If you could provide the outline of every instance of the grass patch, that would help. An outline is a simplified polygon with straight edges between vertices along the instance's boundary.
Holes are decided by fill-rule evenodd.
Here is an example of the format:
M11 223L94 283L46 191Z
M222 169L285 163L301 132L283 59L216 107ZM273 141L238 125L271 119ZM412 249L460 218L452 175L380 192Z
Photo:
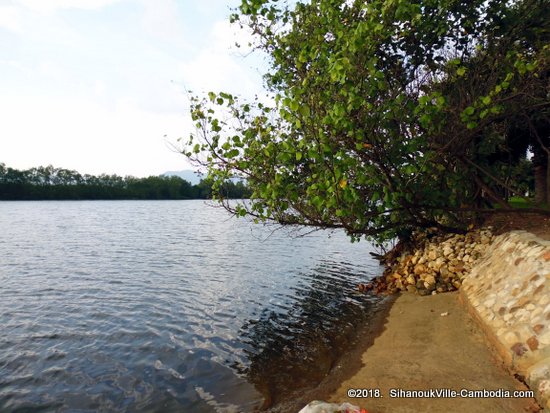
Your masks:
M548 204L545 203L541 204L536 204L529 200L523 198L517 197L511 197L508 201L509 205L513 208L535 208L535 207L539 208L548 209Z

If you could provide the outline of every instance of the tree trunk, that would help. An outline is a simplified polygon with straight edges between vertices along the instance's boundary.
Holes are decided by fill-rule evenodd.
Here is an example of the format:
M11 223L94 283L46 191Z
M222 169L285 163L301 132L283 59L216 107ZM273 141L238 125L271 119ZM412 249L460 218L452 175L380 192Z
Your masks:
M538 205L545 203L547 196L547 169L546 165L536 165L534 168L535 193L534 202Z
M533 159L532 159L534 171L534 180L535 194L534 201L536 205L540 205L545 204L547 200L547 196L548 158L549 158L548 154L536 139L533 138L534 142L533 149Z

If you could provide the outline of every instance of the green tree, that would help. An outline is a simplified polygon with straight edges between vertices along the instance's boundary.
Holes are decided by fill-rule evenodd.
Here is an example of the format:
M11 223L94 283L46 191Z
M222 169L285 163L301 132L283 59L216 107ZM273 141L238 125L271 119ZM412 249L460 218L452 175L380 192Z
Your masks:
M150 176L145 178L125 177L103 174L99 176L87 175L82 175L75 171L50 166L31 168L23 171L7 167L4 163L0 163L0 200L32 200L55 199L59 200L72 199L204 199L212 197L211 183L204 181L197 185L192 185L188 182L176 176ZM223 189L228 198L246 198L250 193L243 182L228 182Z
M213 93L192 99L191 115L197 126L184 153L196 163L207 166L215 195L231 212L286 224L345 229L355 239L365 235L383 241L423 227L436 227L446 231L463 231L477 213L495 212L494 205L509 206L493 187L504 182L489 157L506 144L506 135L500 132L505 117L520 113L541 113L549 108L548 93L534 96L531 92L544 83L550 66L549 47L538 39L547 35L549 20L536 17L547 14L547 1L425 0L316 0L290 8L268 0L244 0L232 20L250 27L256 36L256 47L269 54L271 66L265 78L272 103L242 101L227 93ZM224 201L223 184L235 176L245 177L252 191L252 202L238 205Z

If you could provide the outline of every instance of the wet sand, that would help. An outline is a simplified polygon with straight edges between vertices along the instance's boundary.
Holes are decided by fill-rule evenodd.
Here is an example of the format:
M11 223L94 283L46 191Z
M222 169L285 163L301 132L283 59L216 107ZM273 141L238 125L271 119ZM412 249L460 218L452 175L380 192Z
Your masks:
M276 394L273 400L268 400L269 406L267 413L296 413L312 400L327 400L338 388L343 381L358 373L362 367L361 356L373 345L375 338L381 334L388 315L396 296L391 296L385 298L374 306L368 320L352 334L352 341L345 343L346 349L345 353L336 358L329 372L319 384L315 383L306 388L298 387L300 377L290 384L289 389L294 383L294 390L288 390L283 393ZM317 365L313 368L319 368L324 367Z
M538 406L532 398L478 398L474 399L458 398L390 398L390 389L450 389L527 390L526 386L505 369L495 352L491 350L482 332L460 303L458 293L450 293L424 297L406 293L399 296L390 309L381 332L356 362L358 370L343 380L335 391L325 395L324 400L341 403L347 401L366 409L368 413L457 412L483 413L488 412L537 412ZM347 389L380 389L382 398L348 398ZM355 356L351 354L348 361L353 361Z

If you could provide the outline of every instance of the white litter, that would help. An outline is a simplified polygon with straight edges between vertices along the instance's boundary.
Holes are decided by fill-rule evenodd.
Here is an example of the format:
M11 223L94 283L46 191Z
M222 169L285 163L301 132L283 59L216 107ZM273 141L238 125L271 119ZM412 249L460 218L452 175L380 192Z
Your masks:
M349 403L343 403L339 405L334 403L329 403L315 400L310 403L297 413L361 413L360 408Z

